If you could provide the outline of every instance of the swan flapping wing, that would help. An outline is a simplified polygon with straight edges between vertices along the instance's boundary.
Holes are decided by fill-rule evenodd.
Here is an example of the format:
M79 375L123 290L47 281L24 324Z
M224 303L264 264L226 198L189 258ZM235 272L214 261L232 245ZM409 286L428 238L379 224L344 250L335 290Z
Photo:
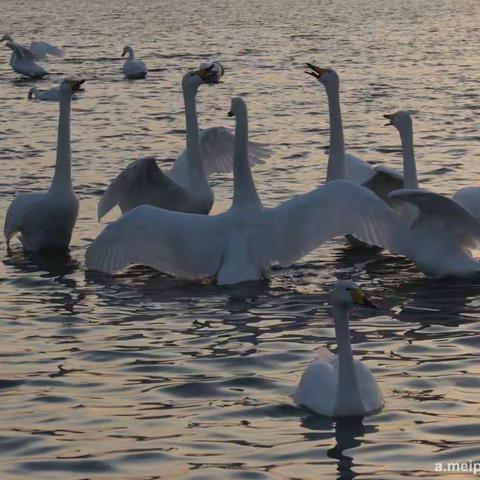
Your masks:
M214 173L226 173L233 170L234 135L232 131L224 127L211 127L201 132L200 137L202 156L205 171L207 175ZM264 163L265 159L271 155L271 151L266 144L257 142L249 141L248 148L249 164L251 166ZM185 150L177 160L170 174L174 176L177 169L178 173L183 170L182 163L188 161Z
M356 156L350 153L345 153L347 179L357 184L362 184L367 181L374 176L375 173L374 168L371 164Z
M419 209L418 215L413 221L411 228L432 226L435 230L439 229L446 234L450 234L460 242L462 246L469 248L477 248L480 244L480 221L475 217L458 202L442 195L425 190L417 189L404 189L392 192L389 196L393 200L412 204Z
M389 204L389 193L395 190L402 189L404 186L404 181L403 176L395 170L383 165L379 165L374 168L374 175L361 185L373 191L383 200Z
M146 265L166 273L191 280L214 276L221 265L226 230L222 216L209 216L174 212L147 205L143 205L126 213L118 220L108 225L89 247L86 254L86 268L108 273L113 273L131 264Z
M162 208L166 208L176 210L177 203L180 202L185 195L184 189L176 183L159 169L155 157L144 157L130 163L112 182L104 193L99 202L97 210L99 220L113 208L117 205L121 206L122 210L127 210L146 203L155 205L157 199L162 204Z
M36 58L34 54L27 48L19 44L15 43L14 53L15 57L19 60L29 60L33 61L37 59Z
M39 58L43 58L47 55L51 55L61 57L64 55L64 51L61 49L47 42L43 41L32 41L29 49L35 57Z
M346 180L334 180L308 193L301 195L267 211L273 220L270 232L275 237L268 240L267 254L280 265L287 266L297 259L305 255L333 237L351 233L364 242L401 253L403 245L401 240L405 227L400 217L371 191Z

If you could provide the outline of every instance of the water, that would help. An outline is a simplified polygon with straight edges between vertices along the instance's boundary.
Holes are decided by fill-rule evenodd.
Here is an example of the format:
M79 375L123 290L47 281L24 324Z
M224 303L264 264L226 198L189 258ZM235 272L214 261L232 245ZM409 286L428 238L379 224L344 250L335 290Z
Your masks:
M479 3L459 0L347 1L176 1L94 2L3 0L0 12L1 28L20 42L37 37L65 47L67 57L46 63L53 75L41 82L18 80L8 66L9 51L3 50L0 68L0 165L0 211L3 215L15 191L46 188L52 176L58 105L25 100L31 84L46 88L70 74L87 79L85 96L73 104L72 125L74 184L82 205L69 259L48 260L25 256L18 250L0 263L1 300L0 478L71 479L278 479L297 478L348 479L449 478L434 470L437 462L480 460L479 381L480 279L441 282L424 279L409 262L387 254L351 253L340 240L330 243L288 269L275 271L271 282L228 288L190 284L135 267L113 279L85 274L82 267L85 248L104 226L96 222L96 204L104 187L131 159L155 153L167 167L184 147L184 123L179 83L183 72L216 55L227 69L222 85L201 87L198 99L201 126L234 125L227 117L231 95L244 95L249 105L253 138L273 145L274 157L254 173L264 204L271 205L316 186L324 177L328 136L326 100L322 88L302 71L305 60L336 68L340 75L343 112L348 149L370 160L401 165L398 132L385 127L382 115L402 108L414 111L417 160L421 184L446 194L476 182L480 175L479 92L478 46L480 38ZM356 309L351 324L354 353L372 369L387 400L383 412L360 421L336 422L296 407L289 397L318 345L335 348L328 293L336 277L355 279L381 307L378 312ZM131 44L152 71L146 81L131 82L121 79L119 57L125 44ZM230 175L214 177L217 212L227 207L231 194Z

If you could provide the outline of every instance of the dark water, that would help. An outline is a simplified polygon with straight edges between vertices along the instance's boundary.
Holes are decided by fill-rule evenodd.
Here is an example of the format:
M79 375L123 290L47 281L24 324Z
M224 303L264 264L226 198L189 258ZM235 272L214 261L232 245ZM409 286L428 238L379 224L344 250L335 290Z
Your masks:
M65 47L67 57L46 63L52 76L35 84L44 89L67 75L86 77L86 95L72 106L73 180L82 205L69 260L26 257L18 251L0 263L1 302L0 447L0 478L71 479L239 479L286 478L351 479L448 478L448 474L433 471L437 462L480 461L480 365L480 279L438 282L425 279L408 262L387 254L351 253L339 239L288 269L275 271L271 282L228 288L190 284L137 267L115 278L85 275L82 265L86 246L104 226L96 222L96 202L110 179L131 160L145 154L158 154L166 167L184 147L182 104L179 85L182 74L208 57L219 57L227 71L222 85L202 87L198 97L201 126L232 125L226 116L232 95L242 95L248 100L253 138L272 144L275 153L271 161L254 172L264 202L269 205L316 186L324 177L326 158L322 149L329 142L325 92L302 70L304 61L335 67L341 76L343 113L349 150L371 160L400 165L397 132L383 127L382 115L402 108L414 110L418 165L421 184L446 194L476 182L480 175L479 85L479 2L436 0L372 1L176 1L98 2L3 0L0 15L2 29L21 42L36 37ZM351 324L354 353L373 370L387 402L383 412L360 421L336 422L293 406L290 395L317 346L335 347L327 295L336 277L355 279L382 306L378 313L357 309ZM25 100L31 81L18 80L8 65L9 51L3 50L0 68L0 166L0 211L3 215L15 192L48 187L52 173L58 105ZM119 57L125 44L131 44L152 70L146 81L131 82L121 79ZM231 193L230 176L214 177L218 211L227 206Z

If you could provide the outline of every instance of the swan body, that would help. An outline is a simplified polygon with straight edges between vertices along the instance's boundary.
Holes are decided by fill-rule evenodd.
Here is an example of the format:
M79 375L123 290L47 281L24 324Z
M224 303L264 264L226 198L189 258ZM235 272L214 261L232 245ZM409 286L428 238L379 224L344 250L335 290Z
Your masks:
M182 83L186 116L186 132L187 148L179 157L169 172L165 173L160 170L154 157L147 157L134 161L114 179L103 195L98 205L98 218L100 219L117 204L124 213L140 205L148 204L165 209L189 213L208 214L213 206L214 194L209 185L207 175L214 173L223 173L231 171L233 167L233 154L234 137L230 130L223 127L208 128L199 134L196 110L196 94L199 86L209 78L212 67L210 66L205 69L187 73L183 78ZM260 143L249 142L248 153L250 164L263 163L263 159L269 155L270 150Z
M48 192L28 193L23 193L16 196L7 211L4 227L4 233L8 249L10 249L10 241L16 234L20 234L20 238L25 250L36 253L68 249L78 212L79 202L72 188L71 175L70 130L70 115L71 95L84 81L64 80L60 87L60 109L56 163L54 176Z
M60 57L64 56L64 51L61 49L45 41L41 41L33 40L29 46L25 48L33 55L36 60L40 60L44 59L49 55ZM7 41L14 43L12 38L9 34L5 34L0 41L0 42Z
M144 62L138 59L135 59L133 49L129 46L125 46L122 53L122 57L128 53L128 57L123 64L122 70L126 78L131 79L144 79L148 72L148 70Z
M146 265L166 273L191 280L215 277L218 284L231 284L265 278L269 276L271 264L287 266L333 237L353 232L361 238L375 236L377 225L383 223L383 215L390 215L390 209L373 192L347 181L333 181L308 193L291 199L274 208L264 208L257 193L250 169L248 151L248 125L246 105L240 97L232 101L231 114L236 117L234 161L234 192L232 205L227 212L212 216L200 215L170 211L147 205L140 206L126 213L118 220L108 225L86 251L86 267L92 270L113 273L133 263Z
M12 50L12 54L10 60L10 65L14 71L24 76L32 78L42 78L49 73L41 66L35 63L35 57L28 49L12 42L7 42L6 46Z
M333 313L338 354L334 355L327 350L323 351L304 371L297 389L293 397L296 403L307 407L317 413L332 417L363 416L378 412L384 405L383 396L372 373L365 364L358 360L353 359L350 341L349 320L349 311L355 303L364 305L373 306L354 282L341 280L336 285L332 295Z

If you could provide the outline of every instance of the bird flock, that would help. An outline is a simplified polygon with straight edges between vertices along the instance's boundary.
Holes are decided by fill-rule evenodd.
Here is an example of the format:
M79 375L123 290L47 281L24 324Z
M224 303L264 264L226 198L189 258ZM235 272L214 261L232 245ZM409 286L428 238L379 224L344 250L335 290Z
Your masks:
M196 108L197 92L203 84L219 82L226 71L219 62L208 62L185 74L181 83L185 108L186 146L169 172L161 171L154 156L141 158L132 162L113 179L98 202L97 215L99 220L117 205L122 210L120 218L108 224L86 250L85 269L112 274L133 264L146 265L167 274L189 280L229 285L270 278L272 266L286 267L333 238L343 237L355 247L366 248L378 247L408 258L428 277L465 276L480 271L480 263L471 252L480 245L480 189L473 187L460 190L451 198L419 187L415 160L412 117L406 110L384 115L387 122L398 130L403 154L403 173L382 164L375 166L345 151L340 98L340 79L335 70L306 63L306 71L324 88L328 101L330 140L325 183L307 193L296 196L272 208L265 208L257 191L251 168L266 161L271 154L270 146L249 140L247 103L240 97L232 97L229 114L235 119L235 133L224 127L199 129ZM55 171L48 191L16 194L6 213L4 231L8 252L12 247L12 239L18 237L25 251L41 254L68 250L80 207L72 183L70 137L71 101L81 89L84 80L66 78L57 88L43 92L31 87L27 98L60 102ZM356 304L374 307L355 283L344 280L337 282L332 294L333 315L339 355L321 351L307 368L294 395L295 401L319 413L332 416L361 416L376 412L383 407L383 397L372 374L366 366L352 356L348 319L349 310ZM48 55L61 56L64 51L46 42L32 42L28 48L15 42L9 34L1 38L12 51L10 64L15 72L31 78L40 78L48 74L36 61ZM230 208L221 214L209 215L214 203L214 195L208 179L211 174L233 171L233 196ZM122 71L127 79L144 79L148 72L145 63L135 58L132 47L126 46L121 56L127 55Z

